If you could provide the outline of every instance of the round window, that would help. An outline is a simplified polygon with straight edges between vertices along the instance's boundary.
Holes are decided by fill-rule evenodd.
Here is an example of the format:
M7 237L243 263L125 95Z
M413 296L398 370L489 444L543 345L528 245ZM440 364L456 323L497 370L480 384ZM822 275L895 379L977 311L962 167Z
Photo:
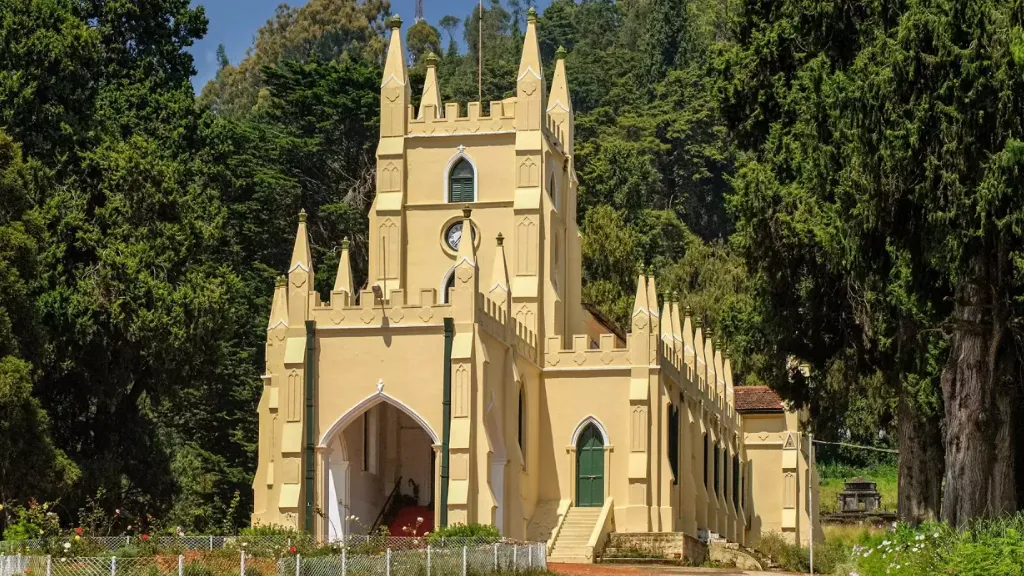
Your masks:
M463 225L463 221L457 221L448 227L445 233L445 240L449 248L454 251L458 251L463 233L462 229ZM475 228L471 227L473 241L475 242L476 239Z

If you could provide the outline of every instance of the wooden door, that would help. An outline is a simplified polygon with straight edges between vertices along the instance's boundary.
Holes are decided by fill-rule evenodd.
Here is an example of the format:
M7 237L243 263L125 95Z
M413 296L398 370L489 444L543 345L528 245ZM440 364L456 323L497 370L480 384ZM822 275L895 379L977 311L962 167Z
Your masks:
M579 437L577 443L577 506L584 507L599 507L603 505L604 499L604 445L602 436L594 424L588 424Z

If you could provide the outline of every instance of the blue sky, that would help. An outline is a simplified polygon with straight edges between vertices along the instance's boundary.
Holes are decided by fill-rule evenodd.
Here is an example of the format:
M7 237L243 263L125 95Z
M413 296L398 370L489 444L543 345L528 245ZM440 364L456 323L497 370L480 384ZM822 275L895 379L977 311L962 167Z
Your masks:
M192 0L192 5L204 5L209 22L208 35L195 44L190 50L194 56L197 74L192 81L198 92L216 73L216 49L219 44L224 43L230 62L237 65L251 44L258 29L271 17L282 0ZM463 17L469 14L479 0L424 0L424 18L436 26L441 17L447 14ZM391 0L392 12L401 15L407 23L411 22L414 12L415 0ZM551 0L539 0L535 3L539 9L549 4ZM288 4L303 5L307 0L294 0Z

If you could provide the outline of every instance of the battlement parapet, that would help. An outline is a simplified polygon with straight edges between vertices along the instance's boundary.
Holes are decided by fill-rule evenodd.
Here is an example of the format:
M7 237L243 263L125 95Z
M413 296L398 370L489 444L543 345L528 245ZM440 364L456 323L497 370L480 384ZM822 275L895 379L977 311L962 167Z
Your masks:
M535 333L509 315L505 306L482 293L478 293L477 304L477 321L483 330L495 338L513 347L517 353L536 364L538 355Z
M332 301L319 305L314 303L311 312L318 325L326 327L343 327L392 326L425 325L440 324L442 318L451 314L451 305L438 302L436 289L431 288L419 290L419 302L408 302L406 290L390 290L388 299L382 302L375 297L372 291L366 290L361 292L358 304L352 304L344 293L332 293Z
M562 336L553 336L546 338L545 363L546 367L579 368L596 368L614 366L631 366L628 347L616 347L615 334L600 334L598 348L592 348L587 335L573 335L572 340L572 348L562 349Z
M409 107L408 135L413 136L506 132L515 131L515 119L516 97L490 102L489 114L483 115L481 102L468 102L467 107L467 115L462 117L460 104L456 102L445 103L443 116L434 106L425 106L421 117L416 117L413 109Z

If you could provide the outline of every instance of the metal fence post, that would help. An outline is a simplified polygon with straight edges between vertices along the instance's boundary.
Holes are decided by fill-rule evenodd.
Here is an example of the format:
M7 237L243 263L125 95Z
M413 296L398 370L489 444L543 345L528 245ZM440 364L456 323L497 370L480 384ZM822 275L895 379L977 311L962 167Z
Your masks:
M342 547L342 576L347 576L347 546Z
M387 547L386 552L386 573L385 571L386 576L390 576L391 572L391 549Z
M430 544L428 544L426 554L426 576L431 576L431 554L432 550Z
M518 547L514 543L513 548L513 572L518 572L518 561L517 555Z
M243 550L240 554L240 576L244 576L245 572L245 551Z
M46 576L51 576L52 568L51 563L52 565L52 559L50 555L47 555L46 560Z
M209 550L213 551L213 537L212 534L209 538Z
M528 548L528 567L532 569L533 567L533 545L529 545Z
M462 557L462 576L467 576L467 548L464 544L462 552L463 552Z
M178 559L178 576L183 576L184 570L184 556L179 554Z
M494 568L493 566L494 571L498 571L498 556L499 544L495 542L494 547Z
M116 572L116 557L112 556L111 559L111 565L110 572L111 576L115 576Z
M295 568L295 576L299 576L300 575L301 563L301 555L297 553L296 557Z

